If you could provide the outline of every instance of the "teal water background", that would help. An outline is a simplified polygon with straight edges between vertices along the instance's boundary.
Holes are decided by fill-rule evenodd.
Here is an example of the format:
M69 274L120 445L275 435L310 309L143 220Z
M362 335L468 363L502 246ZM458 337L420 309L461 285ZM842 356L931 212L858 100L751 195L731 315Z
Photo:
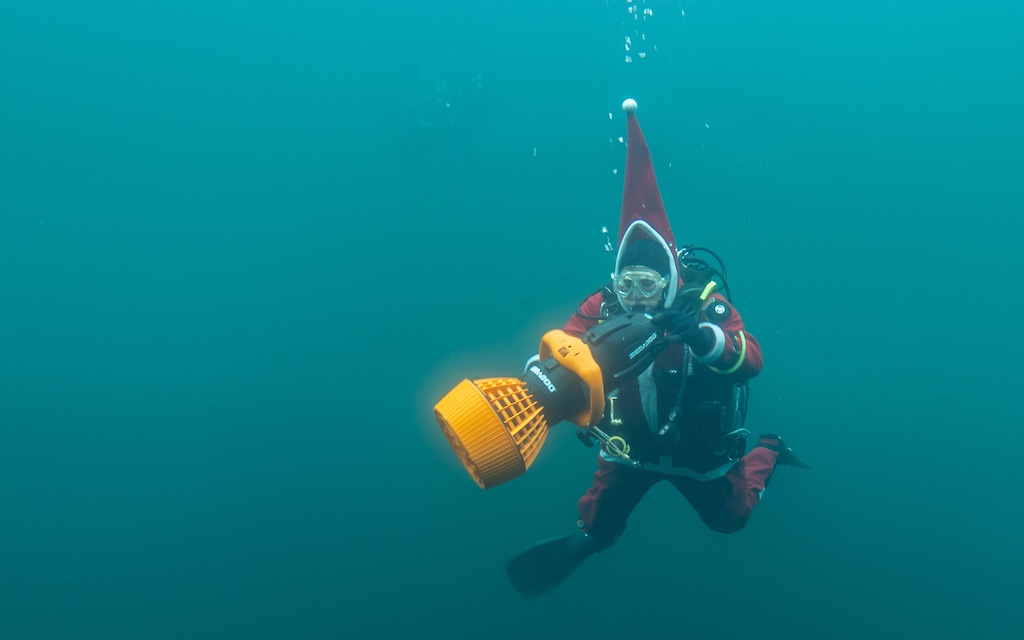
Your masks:
M1019 246L1023 224L1024 4L903 1L849 3L749 0L635 1L637 20L624 0L465 3L188 1L168 4L53 0L0 7L0 638L562 638L572 636L822 638L1018 638L1024 630L1019 465L1022 444ZM568 429L555 430L527 475L485 492L470 482L433 421L432 404L462 378L516 375L546 329L558 327L613 268L599 229L616 226L621 196L625 97L635 97L677 239L715 248L727 262L735 302L764 349L766 369L753 383L748 428L781 433L814 470L780 469L746 530L729 536L711 533L670 486L656 487L637 510L624 537L545 599L524 603L504 581L503 562L533 540L571 531L595 462Z

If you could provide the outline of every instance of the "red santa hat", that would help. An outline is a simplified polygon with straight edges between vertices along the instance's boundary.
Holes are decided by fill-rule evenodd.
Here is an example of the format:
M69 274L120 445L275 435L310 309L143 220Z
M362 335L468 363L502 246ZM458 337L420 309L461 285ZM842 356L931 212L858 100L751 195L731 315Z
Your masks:
M675 242L658 186L649 149L635 113L638 104L632 99L628 99L623 102L622 109L627 115L627 156L624 187L618 239L620 244L629 225L636 220L645 220L659 233L673 251L676 249Z
M665 307L670 306L674 300L678 289L678 266L675 240L659 190L649 149L635 114L637 103L632 99L626 99L621 107L627 115L627 155L622 206L618 232L619 248L616 264L616 274L623 267L631 265L622 263L623 257L629 257L637 252L629 250L632 245L651 240L662 248L669 267L669 284L666 290ZM660 271L663 263L645 265Z

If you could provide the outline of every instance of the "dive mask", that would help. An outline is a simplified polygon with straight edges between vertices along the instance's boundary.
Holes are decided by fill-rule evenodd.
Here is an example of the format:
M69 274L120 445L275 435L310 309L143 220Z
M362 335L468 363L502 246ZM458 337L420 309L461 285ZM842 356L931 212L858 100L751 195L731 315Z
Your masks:
M652 269L640 267L631 267L625 269L615 276L614 283L617 294L620 298L648 299L661 294L668 283L668 279Z

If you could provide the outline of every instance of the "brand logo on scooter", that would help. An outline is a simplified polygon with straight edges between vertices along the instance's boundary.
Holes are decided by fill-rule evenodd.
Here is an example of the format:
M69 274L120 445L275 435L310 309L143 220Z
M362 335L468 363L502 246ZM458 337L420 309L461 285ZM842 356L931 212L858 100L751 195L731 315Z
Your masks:
M552 393L556 393L556 387L547 375L537 366L533 365L530 370L547 388Z
M629 359L631 360L641 353L657 338L658 334L653 332L642 344L632 351L629 355Z

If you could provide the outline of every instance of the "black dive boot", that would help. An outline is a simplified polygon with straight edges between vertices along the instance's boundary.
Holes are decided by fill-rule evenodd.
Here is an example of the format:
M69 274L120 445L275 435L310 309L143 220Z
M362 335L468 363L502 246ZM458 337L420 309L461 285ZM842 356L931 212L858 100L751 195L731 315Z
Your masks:
M578 532L570 535L543 540L535 544L506 563L506 573L511 584L524 598L531 599L541 596L562 582L593 553L601 549L601 545L592 537L582 532Z
M757 445L769 449L778 453L776 465L786 465L809 470L810 466L805 463L795 456L792 450L784 441L781 437L773 434L762 434Z

